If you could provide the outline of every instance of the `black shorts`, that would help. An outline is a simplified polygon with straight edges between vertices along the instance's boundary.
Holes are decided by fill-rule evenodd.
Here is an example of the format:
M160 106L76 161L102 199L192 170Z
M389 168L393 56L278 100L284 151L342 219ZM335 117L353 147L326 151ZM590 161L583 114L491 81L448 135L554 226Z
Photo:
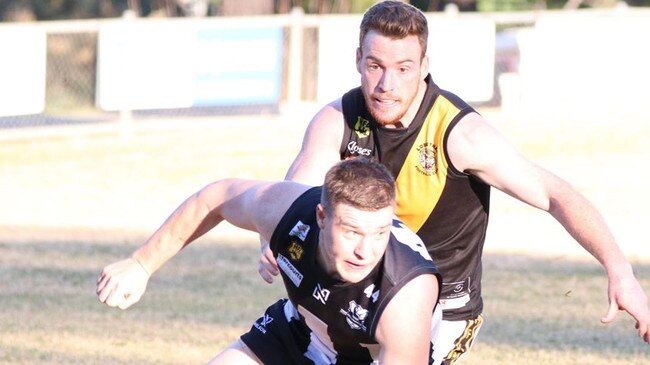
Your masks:
M347 355L338 354L332 349L321 341L307 326L301 319L294 305L287 299L282 299L267 308L263 316L256 321L248 332L240 337L242 342L266 365L368 365L377 363L365 354L364 359ZM437 337L439 325L442 318L442 311L438 305L433 321L438 325L432 327L432 334L433 338ZM365 347L362 352L368 353Z
M267 308L264 315L257 320L248 332L241 336L241 339L262 362L266 365L315 365L316 363L304 356L308 349L310 340L310 331L302 322L288 319L284 308L288 301L287 299L282 299Z

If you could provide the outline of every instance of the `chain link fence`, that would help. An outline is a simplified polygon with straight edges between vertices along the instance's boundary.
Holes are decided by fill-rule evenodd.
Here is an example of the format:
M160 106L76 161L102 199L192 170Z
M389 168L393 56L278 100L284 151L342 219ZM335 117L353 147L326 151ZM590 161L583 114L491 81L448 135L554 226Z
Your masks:
M46 77L45 106L42 113L33 115L0 117L0 128L13 128L68 124L112 122L120 119L120 112L102 110L98 105L97 95L98 46L99 32L103 19L94 21L40 22L33 25L43 28L47 36ZM492 17L496 23L495 76L493 99L481 104L492 106L499 106L501 101L498 79L501 74L507 72L517 72L518 52L516 44L512 36L511 29L531 26L534 22L534 13L522 13L474 15ZM318 46L319 30L317 17L306 16L302 24L302 42L299 102L315 102L317 97L318 79ZM255 105L251 104L211 107L195 107L175 109L143 110L129 111L135 119L154 116L181 117L220 115L277 113L278 105ZM290 73L291 29L290 17L284 17L286 23L283 28L282 67L280 103L285 103L289 98ZM220 22L216 18L208 21Z

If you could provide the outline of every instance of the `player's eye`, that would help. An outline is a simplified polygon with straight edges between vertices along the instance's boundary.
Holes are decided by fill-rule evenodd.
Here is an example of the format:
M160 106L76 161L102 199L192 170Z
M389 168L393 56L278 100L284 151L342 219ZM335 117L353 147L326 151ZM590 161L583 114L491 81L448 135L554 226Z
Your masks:
M376 71L380 69L379 65L375 64L370 64L366 67L371 71Z

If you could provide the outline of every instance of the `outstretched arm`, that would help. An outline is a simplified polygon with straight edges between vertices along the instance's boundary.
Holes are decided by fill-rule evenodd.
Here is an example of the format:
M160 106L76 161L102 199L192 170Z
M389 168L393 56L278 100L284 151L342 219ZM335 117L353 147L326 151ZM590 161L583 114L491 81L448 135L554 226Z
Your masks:
M269 239L282 214L299 194L308 187L291 182L273 183L236 179L226 179L212 183L190 197L179 206L152 236L127 259L106 266L98 278L96 291L100 301L110 306L125 309L139 301L146 288L149 277L184 247L220 223L225 220L241 228L259 232L264 239Z
M468 114L449 135L448 150L452 164L459 170L476 176L487 183L526 203L550 213L572 236L581 245L600 262L607 272L609 285L608 293L610 305L607 314L601 319L603 323L611 322L619 310L625 310L637 321L638 335L650 344L650 312L647 297L633 273L631 266L618 246L604 219L592 203L565 181L557 176L523 158L508 141L477 114Z

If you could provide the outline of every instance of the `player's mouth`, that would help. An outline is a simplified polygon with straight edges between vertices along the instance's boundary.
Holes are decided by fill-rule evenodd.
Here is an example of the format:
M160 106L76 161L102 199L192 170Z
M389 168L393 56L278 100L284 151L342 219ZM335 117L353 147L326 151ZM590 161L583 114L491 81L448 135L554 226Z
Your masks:
M355 271L360 271L365 269L369 265L350 261L345 261L345 262L349 268Z
M394 106L398 104L398 100L397 99L393 99L374 97L376 98L373 98L375 106L382 108L389 108Z

